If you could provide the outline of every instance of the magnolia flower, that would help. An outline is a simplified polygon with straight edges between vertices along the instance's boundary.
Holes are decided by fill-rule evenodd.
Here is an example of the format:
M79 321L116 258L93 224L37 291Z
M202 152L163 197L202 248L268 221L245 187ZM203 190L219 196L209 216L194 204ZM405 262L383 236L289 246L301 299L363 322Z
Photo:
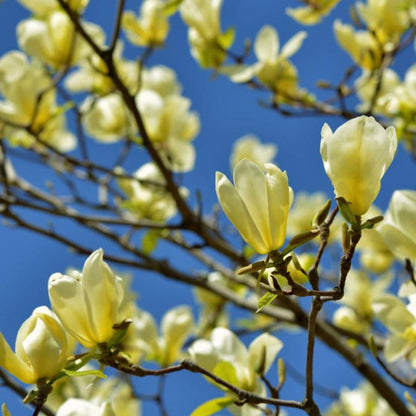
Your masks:
M411 22L411 17L409 11L405 10L411 6L406 6L406 3L395 0L367 0L366 4L358 1L356 5L357 11L362 20L366 23L369 30L370 31L375 34L377 41L383 45L393 42L394 44L399 40L401 36L408 28Z
M353 26L346 24L342 24L339 20L335 20L334 27L335 37L342 48L349 54L356 64L365 69L371 71L379 67L381 63L382 55L381 47L372 33L363 30L357 31L354 30Z
M163 222L174 216L177 210L176 204L172 196L166 189L166 181L159 169L154 163L146 163L132 174L136 179L121 178L116 181L126 196L126 199L118 202L121 207L127 210L135 218L152 220L158 222ZM188 191L185 187L181 187L180 192L183 197L187 197Z
M95 251L89 256L84 265L83 271L76 276L69 276L57 273L52 274L49 279L49 295L53 311L57 314L65 328L77 341L87 348L92 348L99 344L109 341L114 332L113 325L120 322L119 310L124 294L121 278L117 276L103 260L103 251L100 249Z
M312 25L321 22L322 19L331 12L332 9L338 4L340 0L316 0L310 4L306 3L306 6L295 8L287 8L286 13L298 22L307 25Z
M48 407L55 413L59 410L58 414L67 414L64 412L79 410L83 409L85 405L87 409L111 409L116 416L139 416L141 407L140 402L135 396L131 386L126 381L114 376L107 377L106 379L98 379L93 375L84 375L81 377L66 377L59 380L54 384L54 389L48 396ZM87 371L95 369L88 364L82 368ZM75 416L79 416L81 413L68 413ZM94 415L93 411L87 415ZM79 409L74 405L79 404ZM71 401L77 399L74 403ZM86 406L85 403L90 403Z
M194 324L192 313L189 307L185 306L178 306L168 311L163 317L160 327L160 335L158 335L158 330L155 322L152 316L148 312L137 309L134 314L133 323L131 324L126 336L122 341L123 352L125 351L136 361L143 357L147 360L157 362L163 367L169 365L183 357L181 350L186 340L193 330Z
M389 362L393 362L401 358L406 357L414 368L416 368L416 299L414 295L409 296L410 302L406 305L397 297L390 294L386 294L375 299L372 306L375 315L388 329L391 333L388 336L384 346L384 353L385 359Z
M106 64L97 54L91 54L87 60L82 60L79 64L79 68L73 72L69 73L65 79L65 87L71 91L76 93L81 92L90 92L102 96L109 94L114 92L115 88L113 81L108 74L108 69ZM139 70L137 62L124 59L122 55L123 53L123 44L119 41L116 45L113 56L114 64L118 75L128 89L132 94L137 92L139 76Z
M385 68L383 71L380 84L380 78L379 73L370 71L363 71L362 75L356 80L354 84L357 90L357 94L362 102L357 108L358 111L365 113L372 108L375 113L391 116L396 113L397 113L399 105L395 96L396 89L401 86L400 78L396 72L389 68ZM373 101L376 91L377 91L375 104Z
M401 260L410 259L413 263L416 259L416 191L404 190L398 190L393 193L383 222L377 228L383 238L385 243L394 255Z
M325 122L321 132L321 154L326 172L334 187L336 197L342 197L350 204L349 208L354 215L362 215L366 213L379 192L381 179L393 160L397 146L396 130L392 127L385 129L371 117L361 116L348 121L341 126L333 133L329 126Z
M236 65L224 68L223 72L230 76L231 80L235 82L246 82L256 76L260 81L278 94L281 101L288 101L289 96L299 95L297 70L289 60L290 57L296 53L301 46L307 34L303 31L296 34L281 48L278 32L271 26L266 25L260 31L255 39L254 50L258 62L250 66L242 65Z
M254 163L244 158L234 169L234 186L222 172L216 172L216 190L218 199L226 215L240 233L243 239L255 249L259 254L266 254L281 247L285 239L288 213L292 200L292 191L288 184L287 174L272 164L264 164L265 172Z
M0 116L4 124L2 136L7 138L13 144L27 147L39 145L31 134L25 130L26 126L30 125L32 131L41 140L61 151L69 151L73 149L76 143L75 138L65 127L65 113L57 106L55 89L50 88L52 80L40 63L35 61L29 62L25 54L17 51L11 51L0 58L0 91L5 100L0 102Z
M266 374L275 360L283 345L281 341L275 337L266 333L262 334L252 341L248 349L241 342L233 332L225 328L218 327L212 331L209 340L201 339L194 342L188 350L192 360L209 371L223 378L226 374L238 388L244 389L259 394L264 394L265 390L264 386L260 379L260 374ZM228 408L234 415L242 415L244 411L239 407L233 405ZM261 410L255 411L251 407L242 406L252 410L249 414L253 416L262 414ZM223 363L227 363L227 369L223 375L221 368Z
M360 241L360 243L357 248L360 253L360 263L366 268L372 272L379 273L386 271L390 267L394 260L394 256L382 236L380 232L381 223L375 225L372 229L368 229L363 232ZM366 218L373 218L382 214L380 210L373 206L372 206L363 220L365 222Z
M92 51L88 44L75 30L72 22L67 14L59 9L50 13L42 20L33 18L25 20L19 23L17 27L17 37L20 48L29 55L33 56L55 68L73 64L90 55ZM102 44L104 40L104 34L100 27L90 23L82 23L88 33L98 44Z
M195 160L195 149L191 142L199 132L199 120L198 115L194 112L189 111L191 104L191 100L179 95L170 95L162 96L154 90L146 89L141 89L136 98L136 102L143 118L147 133L167 165L172 170L178 172L187 172L193 168Z
M347 388L342 388L339 401L338 401L331 405L330 409L324 413L324 416L386 416L391 415L394 413L388 404L369 383L364 382L355 389L351 390Z
M144 0L141 6L140 17L136 18L135 14L131 11L124 11L122 19L122 26L129 41L134 44L140 46L153 46L162 44L166 38L169 28L168 16L165 10L165 2L162 0Z
M29 0L18 0L18 2L28 9L33 12L33 14L41 18L45 18L48 14L52 12L60 9L59 1L53 0L35 0L37 1ZM73 11L80 12L86 7L90 0L67 0L66 3Z
M234 144L232 152L230 159L232 170L233 170L240 160L245 158L249 159L261 167L266 163L271 163L277 152L277 145L271 143L267 144L263 144L259 141L257 137L253 135L247 135L238 139Z
M145 89L154 91L162 97L165 97L171 95L180 95L182 88L177 79L175 71L168 67L161 65L157 65L150 68L144 68L142 72L142 88Z
M60 372L65 365L69 354L66 334L64 328L51 311L47 307L43 306L35 309L32 314L22 325L17 334L14 354L1 333L0 334L0 366L12 374L21 381L28 384L33 384L43 380L49 380Z
M344 306L339 307L335 312L333 316L333 320L336 325L342 328L358 333L367 333L373 321L373 315L372 304L374 299L383 295L390 284L393 276L389 273L382 276L378 276L377 280L372 281L367 274L362 271L353 269L349 272L346 283L345 290L345 294L341 301Z
M119 140L124 137L128 136L135 131L133 121L130 112L125 105L120 95L116 93L114 93L98 98L90 97L83 103L82 108L85 112L82 120L87 133L95 138L99 141L105 143L111 143Z
M118 416L112 408L110 403L106 402L100 405L95 404L83 399L77 399L71 398L64 403L57 411L56 416Z
M202 67L219 67L226 57L225 51L230 47L234 39L234 34L233 30L228 30L224 33L221 32L220 23L220 9L222 5L222 0L185 0L181 3L180 12L182 18L189 27L188 34L188 39L191 46L191 52L195 59L200 63Z
M290 237L309 231L313 226L313 219L324 206L328 199L327 195L322 192L307 193L302 191L296 193L294 197L294 201L290 211L287 224L287 235ZM341 235L342 220L337 216L331 224L329 238L329 242L333 242L340 239Z

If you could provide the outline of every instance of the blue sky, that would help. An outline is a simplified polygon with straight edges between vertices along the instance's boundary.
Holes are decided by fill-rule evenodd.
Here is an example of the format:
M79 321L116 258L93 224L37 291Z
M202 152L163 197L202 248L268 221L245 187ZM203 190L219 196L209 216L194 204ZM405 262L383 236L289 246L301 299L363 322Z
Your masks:
M179 16L174 16L171 23L171 32L164 48L153 55L149 64L165 64L176 70L184 95L192 100L192 109L199 113L201 121L201 134L196 138L197 160L194 171L184 176L183 181L194 196L196 190L201 189L206 213L216 203L214 179L216 169L229 174L229 157L233 142L238 138L249 133L256 134L262 141L276 143L279 149L275 162L288 173L289 182L295 192L323 190L332 197L332 188L323 168L319 152L320 128L327 121L333 129L343 122L336 118L284 118L275 112L262 108L257 101L268 98L261 93L230 82L226 78L218 77L213 81L211 71L201 70L190 55L186 37L186 30ZM49 304L47 294L47 280L53 272L64 272L68 266L81 267L86 258L73 255L67 248L35 234L1 225L0 262L2 266L2 289L0 293L0 330L11 344L20 325L38 305ZM299 71L300 85L314 92L313 82L319 79L327 79L335 82L342 77L342 69L351 64L349 57L338 48L332 34L332 20L335 15L345 21L349 20L348 11L353 1L344 0L322 25L305 29L309 34L303 46L293 59ZM253 38L264 24L270 24L278 30L282 44L303 28L284 14L284 6L297 6L296 1L280 2L273 0L225 0L222 15L222 28L234 26L236 30L235 52L241 51L244 39ZM193 303L190 289L157 276L136 271L134 287L139 293L139 306L151 312L158 321L166 310L176 305ZM167 378L167 402L170 416L184 416L203 400L222 395L197 375L181 374ZM394 189L414 189L414 165L409 155L400 147L396 159L383 180L382 189L376 204L385 209ZM341 385L354 386L358 379L353 371L324 347L319 346L316 356L318 382L335 388ZM0 54L16 48L15 26L21 20L30 14L14 0L4 0L0 5ZM113 3L91 0L86 13L86 19L99 24L108 32L114 15ZM294 365L305 357L305 334L300 332L283 336L285 345L281 355ZM4 388L0 388L0 402L6 401L14 415L28 415L32 412L22 408L18 399ZM26 163L19 163L15 166L18 172L38 182L45 181L45 171ZM283 399L301 399L304 387L289 378L288 387L283 390ZM112 152L111 146L90 144L98 160L104 160ZM89 234L80 234L80 240L93 248L106 247L106 243ZM410 51L407 55L401 56L397 63L399 74L414 62L414 52ZM133 59L138 50L126 44L126 55ZM138 1L127 1L127 9L138 10ZM153 405L149 405L143 414L156 414ZM328 400L317 395L319 403L328 404ZM139 380L139 389L146 384L148 380ZM297 411L289 411L289 415L304 414ZM69 233L71 225L66 223Z

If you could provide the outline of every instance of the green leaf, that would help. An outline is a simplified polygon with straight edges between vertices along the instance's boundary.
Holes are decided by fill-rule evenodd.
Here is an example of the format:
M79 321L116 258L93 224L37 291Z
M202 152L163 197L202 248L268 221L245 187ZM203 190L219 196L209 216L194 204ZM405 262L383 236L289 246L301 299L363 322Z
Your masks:
M213 399L204 403L197 408L192 412L191 416L209 416L214 414L220 411L233 403L235 399L228 397L223 397L219 398Z
M267 292L259 299L258 304L258 308L256 311L256 313L260 312L263 308L269 305L269 304L279 295L268 292Z
M90 376L94 376L100 378L106 378L107 376L105 374L98 370L75 371L67 370L68 369L63 369L63 372L69 376L74 377Z
M157 245L158 241L160 237L160 230L150 230L144 234L142 238L142 249L145 254L151 254L155 249Z
M238 380L235 368L230 362L224 361L220 361L215 367L213 371L214 375L229 383L235 385L239 385Z

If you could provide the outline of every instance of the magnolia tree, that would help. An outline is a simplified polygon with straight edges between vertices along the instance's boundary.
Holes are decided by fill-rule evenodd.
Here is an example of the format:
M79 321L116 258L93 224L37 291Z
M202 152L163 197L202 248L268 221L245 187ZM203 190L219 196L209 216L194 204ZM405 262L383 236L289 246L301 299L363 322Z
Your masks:
M223 414L245 415L376 416L416 414L416 279L416 189L404 189L399 176L385 213L374 205L384 175L398 152L416 155L416 70L413 46L416 29L416 0L369 0L352 4L348 16L338 0L303 0L301 4L280 5L281 15L269 17L250 39L239 26L237 8L229 13L230 27L223 29L221 16L222 0L156 0L105 2L82 0L17 0L20 5L2 4L2 19L13 19L7 8L19 6L26 17L15 23L18 48L4 52L0 59L0 143L1 213L5 226L29 230L68 247L84 264L81 271L64 264L40 282L50 294L16 330L15 347L0 333L1 391L15 392L2 407L3 416L10 415L13 398L27 405L19 414L119 416L145 413L143 402L154 402L152 414L171 415L185 414L164 402L169 388L179 379L183 386L175 391L175 402L188 402L192 416ZM196 159L224 153L224 139L221 126L236 121L217 114L219 138L194 145L205 110L215 113L216 102L194 105L182 91L191 80L180 78L172 68L161 64L169 50L178 61L192 55L193 65L212 78L207 82L233 86L229 91L251 90L246 96L260 112L268 112L275 134L286 117L306 126L308 138L321 160L334 194L304 193L290 187L292 170L313 178L317 174L297 161L304 149L292 145L292 157L277 166L273 163L278 147L249 134L236 141L231 155L232 181L226 167L210 160L210 190L192 180ZM139 278L154 287L154 307L161 309L157 293L163 290L163 280L154 280L154 274L192 289L185 303L165 310L160 322L136 300L135 283ZM310 57L323 51L333 35L343 57L327 80L326 62L317 63L325 75L312 79L305 64L297 68L295 59L311 47ZM357 385L336 389L318 368L332 363L332 378L349 366L361 377ZM197 403L188 393L196 377L211 396ZM281 46L273 18L302 30L279 33L287 41ZM104 9L112 24L90 21L89 9ZM329 29L317 44L305 39L322 25ZM299 333L296 358L284 347ZM143 386L152 379L160 380L155 394L148 394ZM188 42L171 41L175 29L187 32ZM332 351L329 364L318 350ZM17 254L2 248L12 261L19 261ZM40 178L32 174L31 165L43 170ZM209 194L216 190L217 201L206 203ZM18 302L18 289L6 293ZM3 290L13 276L3 275ZM296 377L297 389L285 387ZM45 252L41 263L52 260ZM84 230L95 238L82 238ZM24 290L30 291L30 274Z

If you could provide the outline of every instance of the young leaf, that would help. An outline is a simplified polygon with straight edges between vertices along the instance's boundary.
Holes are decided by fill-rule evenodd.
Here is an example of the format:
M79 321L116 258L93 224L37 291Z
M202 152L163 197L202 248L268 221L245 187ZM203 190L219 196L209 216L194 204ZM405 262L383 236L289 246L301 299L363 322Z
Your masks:
M235 399L228 397L223 397L219 398L213 399L204 403L197 408L192 412L191 416L209 416L215 414L226 407L233 403Z
M267 292L260 298L258 304L258 308L256 311L256 313L260 312L263 308L269 305L277 296L277 294L273 294L269 292Z
M98 370L75 371L67 370L68 369L63 369L62 371L69 376L74 377L90 376L94 376L100 378L106 378L107 376L105 374Z

